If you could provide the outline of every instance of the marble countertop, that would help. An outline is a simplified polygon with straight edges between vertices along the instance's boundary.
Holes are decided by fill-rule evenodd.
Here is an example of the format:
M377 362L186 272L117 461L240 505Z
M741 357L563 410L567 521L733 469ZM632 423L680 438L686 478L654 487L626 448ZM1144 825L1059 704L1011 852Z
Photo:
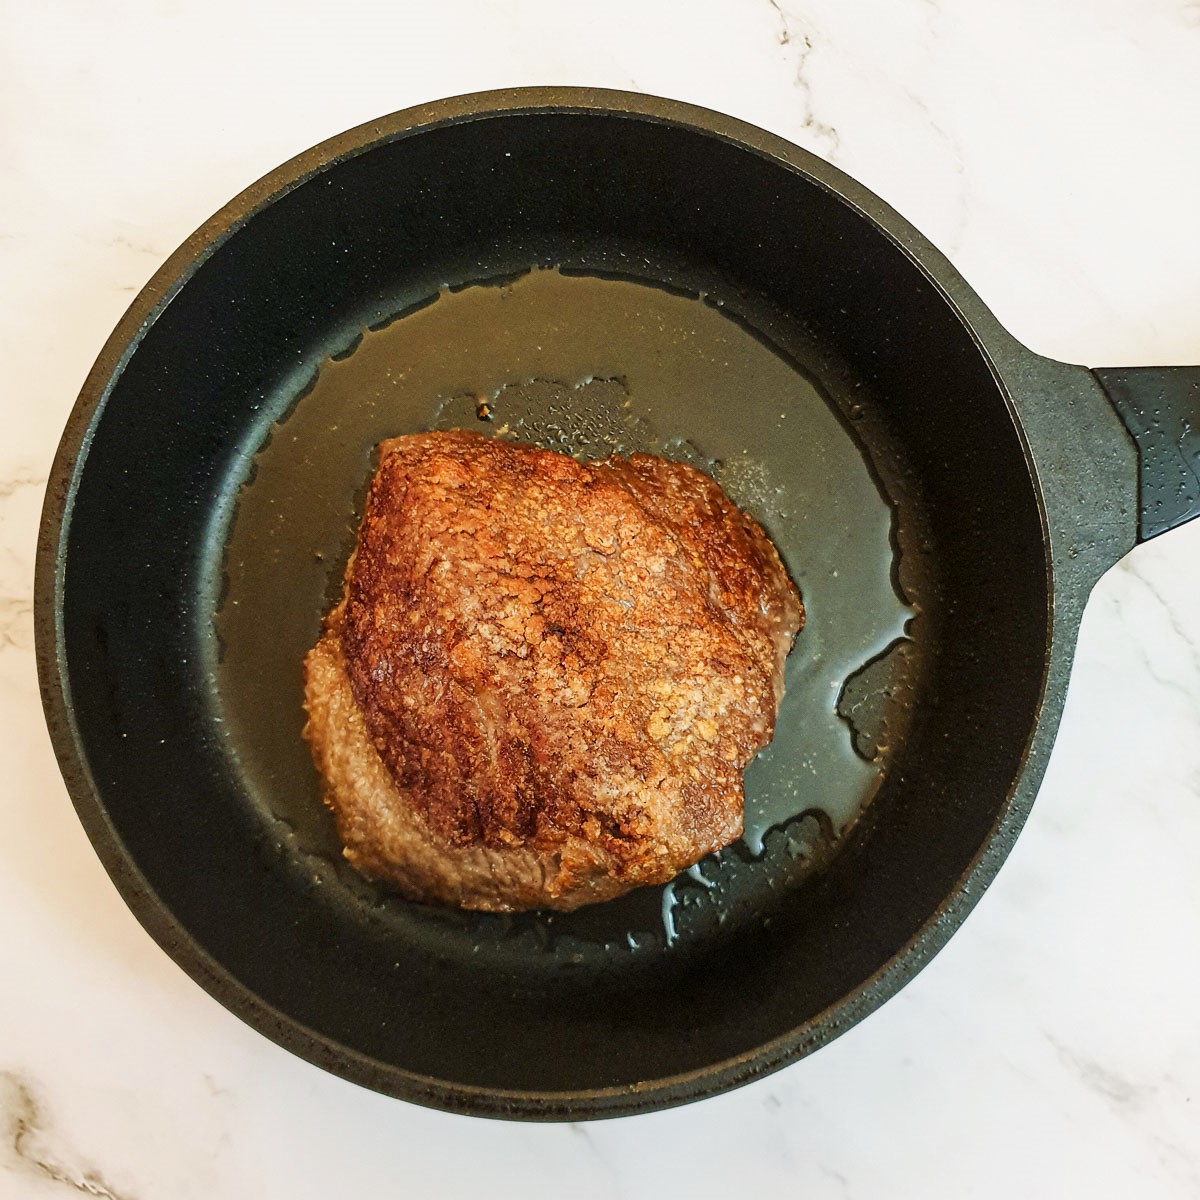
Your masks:
M669 1113L579 1126L517 1126L450 1116L389 1100L322 1073L263 1039L215 1003L159 950L126 910L87 842L62 786L41 717L32 650L32 565L41 494L56 439L90 363L133 294L191 230L243 186L310 143L382 113L448 94L525 83L576 83L642 90L707 105L767 127L829 158L883 196L944 250L1012 332L1040 353L1095 365L1200 362L1200 7L1196 0L1030 0L1002 5L953 0L588 0L458 0L452 4L119 0L95 7L54 0L8 8L0 51L0 682L0 1197L202 1198L417 1195L624 1197L678 1190L693 1198L752 1184L808 1197L1200 1196L1200 522L1139 548L1102 580L1087 608L1065 717L1043 791L1015 853L952 944L898 998L813 1058L737 1092Z

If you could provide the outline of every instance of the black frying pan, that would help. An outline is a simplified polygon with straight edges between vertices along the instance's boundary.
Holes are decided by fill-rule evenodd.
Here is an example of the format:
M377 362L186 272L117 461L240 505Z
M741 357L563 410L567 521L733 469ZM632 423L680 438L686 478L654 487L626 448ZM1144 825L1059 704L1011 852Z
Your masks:
M254 185L181 246L136 300L100 355L67 426L49 484L39 546L36 626L44 706L61 767L83 823L127 903L161 945L220 1001L281 1045L357 1082L424 1104L488 1115L546 1119L624 1114L685 1102L746 1082L813 1051L887 999L943 945L999 868L1031 806L1059 720L1080 613L1093 582L1132 546L1200 512L1200 369L1089 370L1039 358L1013 340L939 254L881 201L824 162L762 131L706 111L626 93L538 88L455 99L383 119L319 145ZM570 916L503 918L421 908L360 880L341 861L300 736L300 662L339 583L374 446L384 435L491 419L480 427L589 455L641 447L697 462L766 523L804 592L811 620L793 655L777 741L748 771L748 838L673 885Z

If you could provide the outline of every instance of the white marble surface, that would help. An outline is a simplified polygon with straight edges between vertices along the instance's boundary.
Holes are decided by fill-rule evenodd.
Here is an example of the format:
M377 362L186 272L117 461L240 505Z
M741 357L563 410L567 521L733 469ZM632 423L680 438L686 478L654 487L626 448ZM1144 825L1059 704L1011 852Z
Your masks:
M690 0L323 3L45 2L3 5L0 69L0 1108L0 1197L200 1198L356 1196L709 1196L754 1184L808 1197L1200 1196L1200 523L1139 549L1103 579L1088 608L1063 728L1041 799L1014 855L952 945L897 999L817 1056L742 1091L671 1113L580 1127L523 1127L451 1117L390 1101L323 1074L270 1044L219 1007L164 956L129 915L91 851L62 788L42 723L31 648L31 573L41 488L59 431L91 360L134 292L181 239L242 186L308 144L375 115L445 94L513 84L568 82L641 89L725 109L827 155L894 204L948 254L1015 334L1042 353L1095 364L1200 361L1200 4L1193 0Z

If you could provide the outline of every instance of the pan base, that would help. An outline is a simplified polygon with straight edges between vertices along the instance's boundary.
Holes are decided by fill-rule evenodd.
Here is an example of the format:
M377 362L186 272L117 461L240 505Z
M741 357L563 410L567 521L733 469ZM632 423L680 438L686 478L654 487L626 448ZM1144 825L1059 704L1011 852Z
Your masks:
M214 698L227 744L284 864L303 873L315 894L446 953L577 966L585 976L633 958L689 957L750 923L763 924L830 855L879 787L921 685L922 642L921 508L869 394L806 332L742 295L728 301L717 288L537 267L496 279L441 286L398 306L398 317L353 335L340 350L272 396L250 441L233 460L219 517L209 539L215 585ZM498 917L414 906L358 876L345 862L304 742L301 665L340 589L377 443L404 432L464 426L589 458L641 450L689 462L715 476L732 499L764 524L803 595L809 621L790 658L775 740L748 768L745 838L669 884L575 913Z

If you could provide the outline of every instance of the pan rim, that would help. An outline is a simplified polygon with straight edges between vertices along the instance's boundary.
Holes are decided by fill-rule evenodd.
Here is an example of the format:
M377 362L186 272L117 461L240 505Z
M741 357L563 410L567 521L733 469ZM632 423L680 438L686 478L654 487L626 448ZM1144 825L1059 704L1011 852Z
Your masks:
M594 88L536 87L466 94L398 111L324 140L281 164L238 194L183 241L140 291L104 343L71 411L51 467L41 518L35 568L35 652L43 706L56 759L79 819L121 897L158 945L217 1001L273 1042L332 1073L386 1094L452 1112L533 1120L563 1120L630 1115L670 1107L719 1093L774 1072L832 1040L892 996L941 949L999 869L1032 803L1031 752L1039 736L1056 641L1053 566L1045 501L1031 448L991 347L1013 341L955 269L927 239L873 193L837 168L777 135L707 108L639 93ZM734 144L806 177L880 231L937 290L959 320L990 372L1020 441L1046 547L1047 636L1037 703L1016 779L987 838L950 892L905 945L857 989L805 1023L749 1051L683 1074L617 1087L540 1092L454 1083L409 1072L343 1045L267 1003L199 946L151 886L108 818L106 804L90 770L74 716L63 623L66 544L79 480L85 470L91 438L113 389L148 330L209 257L256 215L313 177L378 147L426 131L467 121L538 114L591 114L677 126Z

